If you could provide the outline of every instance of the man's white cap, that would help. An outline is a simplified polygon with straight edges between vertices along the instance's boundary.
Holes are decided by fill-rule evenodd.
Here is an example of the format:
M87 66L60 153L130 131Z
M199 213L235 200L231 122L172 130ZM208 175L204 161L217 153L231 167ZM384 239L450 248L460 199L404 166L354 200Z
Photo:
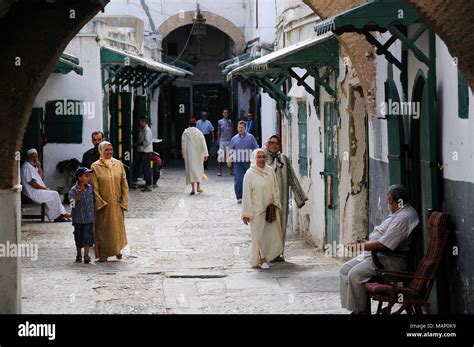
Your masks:
M29 149L27 152L27 156L29 156L34 153L38 154L37 150L33 148Z

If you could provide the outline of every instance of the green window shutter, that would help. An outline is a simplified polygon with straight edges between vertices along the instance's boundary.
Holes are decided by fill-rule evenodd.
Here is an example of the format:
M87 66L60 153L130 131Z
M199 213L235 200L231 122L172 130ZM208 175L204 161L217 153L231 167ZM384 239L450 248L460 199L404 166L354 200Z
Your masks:
M306 107L307 107L305 102L298 102L298 120L299 142L299 151L298 158L300 175L304 176L308 176L308 166L307 143L307 111Z
M405 162L402 148L404 141L404 135L403 118L399 115L391 115L389 110L387 110L387 114L388 148L390 184L405 184ZM392 79L388 79L385 83L385 100L388 106L392 102L400 103L400 100L397 88L395 83Z
M56 100L52 101L46 102L45 109L45 133L49 143L82 143L83 119L83 105L81 101L73 100Z
M469 87L463 73L458 69L458 112L459 118L464 119L468 119L469 115Z

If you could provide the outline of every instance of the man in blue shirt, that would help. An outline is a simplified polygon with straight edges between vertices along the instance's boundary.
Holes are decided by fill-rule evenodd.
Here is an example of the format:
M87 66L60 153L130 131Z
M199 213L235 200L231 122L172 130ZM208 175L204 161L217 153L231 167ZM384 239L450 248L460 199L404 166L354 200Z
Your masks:
M251 153L259 147L254 136L246 132L246 122L240 121L238 124L238 134L231 139L229 146L229 155L227 160L227 164L229 167L234 163L234 188L238 204L242 202L242 192L243 178L250 165Z
M222 177L222 163L226 161L226 155L229 150L229 145L234 133L233 123L229 118L229 113L228 109L224 109L222 114L223 118L218 121L217 138L219 142L219 147L217 165L218 171L217 175ZM232 168L229 168L229 174L232 175Z
M204 135L208 152L210 153L210 150L211 144L214 140L214 130L215 130L211 122L207 119L208 117L208 113L204 111L202 112L201 113L201 119L197 121L196 126L202 133ZM204 169L207 169L208 161L204 161Z

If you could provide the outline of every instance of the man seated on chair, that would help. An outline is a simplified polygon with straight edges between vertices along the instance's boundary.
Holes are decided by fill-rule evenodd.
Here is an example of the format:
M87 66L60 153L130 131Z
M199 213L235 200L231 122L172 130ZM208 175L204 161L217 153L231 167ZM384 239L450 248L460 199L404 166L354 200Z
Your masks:
M70 221L71 215L65 211L58 193L59 192L50 190L45 184L42 179L43 174L36 149L31 149L27 151L27 159L23 164L21 168L21 177L23 189L23 193L35 203L45 203L45 213L49 220L53 220L56 222L61 222Z
M369 234L369 241L364 243L352 242L346 245L350 249L363 249L363 253L345 263L340 270L340 294L342 307L356 314L370 314L370 302L366 294L364 284L378 274L374 271L377 267L372 260L371 251L378 250L379 259L383 266L388 269L402 271L408 266L408 252L410 248L411 234L419 222L418 214L408 201L408 193L403 185L391 185L388 190L387 199L390 212L389 216Z

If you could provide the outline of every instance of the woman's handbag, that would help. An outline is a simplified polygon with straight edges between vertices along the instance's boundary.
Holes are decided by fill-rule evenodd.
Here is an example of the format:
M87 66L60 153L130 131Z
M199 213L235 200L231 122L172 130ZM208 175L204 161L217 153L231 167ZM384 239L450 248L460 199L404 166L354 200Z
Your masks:
M270 223L271 223L276 220L277 216L277 206L273 204L270 204L266 209L266 215L265 220Z

